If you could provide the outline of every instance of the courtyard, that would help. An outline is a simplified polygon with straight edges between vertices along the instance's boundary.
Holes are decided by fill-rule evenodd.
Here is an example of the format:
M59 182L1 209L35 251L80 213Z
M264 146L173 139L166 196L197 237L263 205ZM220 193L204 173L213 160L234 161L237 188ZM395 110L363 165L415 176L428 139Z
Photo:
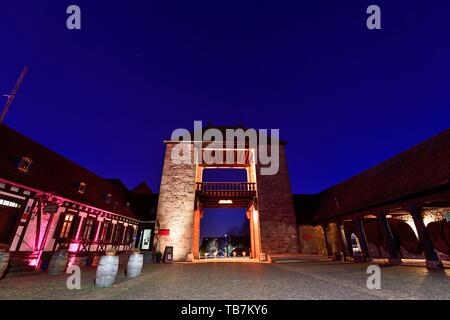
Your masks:
M433 300L450 299L450 270L429 270L421 267L399 266L381 266L381 289L367 289L366 284L368 275L366 271L369 264L359 264L339 262L313 262L266 264L249 262L249 263L150 264L144 266L143 273L137 279L128 279L121 268L114 287L100 289L94 286L95 268L81 268L81 290L69 290L66 286L67 274L51 276L46 273L10 276L0 281L0 299L53 299L126 300L170 300L174 299L189 300L257 300L288 299L293 300L302 299L306 300L333 299L428 299Z

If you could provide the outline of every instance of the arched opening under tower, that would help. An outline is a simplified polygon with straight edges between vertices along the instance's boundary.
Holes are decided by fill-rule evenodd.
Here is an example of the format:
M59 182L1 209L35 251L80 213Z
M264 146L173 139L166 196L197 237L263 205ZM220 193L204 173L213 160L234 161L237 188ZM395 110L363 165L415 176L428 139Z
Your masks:
M200 227L200 251L199 259L219 258L223 259L228 258L249 258L251 254L250 224L246 214L246 208L205 208Z
M194 259L223 258L257 258L260 250L259 229L256 206L256 184L251 181L251 175L248 168L235 168L223 167L219 168L201 167L198 171L196 192L197 196L196 206L194 214L194 233L192 249Z

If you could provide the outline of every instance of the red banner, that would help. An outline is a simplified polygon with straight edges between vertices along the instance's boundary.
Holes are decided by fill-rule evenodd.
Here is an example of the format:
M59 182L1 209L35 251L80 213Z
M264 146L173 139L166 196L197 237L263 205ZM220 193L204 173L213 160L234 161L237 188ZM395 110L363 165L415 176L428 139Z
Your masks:
M158 235L163 236L169 236L170 234L170 229L161 229L158 231Z
M303 236L303 240L312 240L313 239L313 235L309 234L304 234Z

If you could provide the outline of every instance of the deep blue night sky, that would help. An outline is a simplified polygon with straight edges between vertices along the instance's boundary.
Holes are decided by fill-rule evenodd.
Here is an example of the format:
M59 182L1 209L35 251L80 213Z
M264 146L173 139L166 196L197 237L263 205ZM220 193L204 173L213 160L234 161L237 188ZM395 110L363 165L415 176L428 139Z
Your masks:
M241 121L250 128L279 128L283 139L288 140L288 163L294 192L314 193L343 180L449 127L450 111L450 4L449 0L421 1L259 1L43 1L14 0L0 2L0 93L9 93L24 64L29 66L29 73L5 121L8 125L102 176L121 178L130 188L145 179L154 191L158 191L164 148L162 140L169 137L173 129L180 127L192 129L194 119L218 125L238 125ZM66 30L66 7L76 3L82 8L82 31ZM366 7L371 4L380 5L382 12L382 30L371 31L366 28Z

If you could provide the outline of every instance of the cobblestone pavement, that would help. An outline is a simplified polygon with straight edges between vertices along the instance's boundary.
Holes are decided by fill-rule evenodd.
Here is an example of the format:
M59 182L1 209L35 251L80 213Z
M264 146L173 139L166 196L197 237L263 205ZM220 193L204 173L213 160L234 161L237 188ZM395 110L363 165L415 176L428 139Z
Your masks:
M0 281L0 299L195 299L332 299L450 299L450 270L440 271L429 271L424 268L399 266L393 267L381 267L381 290L369 290L366 286L367 276L366 269L369 264L357 264L338 262L305 262L286 264L228 263L154 265L146 265L141 276L135 279L127 279L121 269L113 288L98 288L94 286L95 268L82 268L82 290L69 290L66 286L67 275L51 276L45 273L33 275L8 277Z

